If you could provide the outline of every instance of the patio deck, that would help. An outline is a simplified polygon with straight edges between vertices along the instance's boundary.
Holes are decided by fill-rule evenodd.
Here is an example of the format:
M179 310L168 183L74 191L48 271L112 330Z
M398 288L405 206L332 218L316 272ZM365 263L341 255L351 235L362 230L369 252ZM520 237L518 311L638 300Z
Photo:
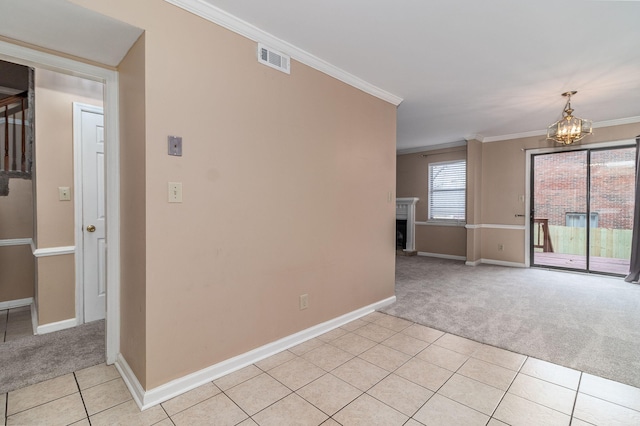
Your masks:
M586 270L586 256L545 252L536 252L534 255L534 264L537 266L544 266L568 268ZM590 270L594 272L603 272L624 275L628 275L630 262L628 259L622 259L599 257L590 257Z

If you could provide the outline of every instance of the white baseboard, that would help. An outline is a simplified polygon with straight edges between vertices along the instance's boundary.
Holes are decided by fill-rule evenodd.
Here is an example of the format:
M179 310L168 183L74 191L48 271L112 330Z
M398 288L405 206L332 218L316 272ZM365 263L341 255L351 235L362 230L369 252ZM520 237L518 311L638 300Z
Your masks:
M474 261L467 261L466 260L465 265L470 266L477 266L481 263L481 259Z
M145 391L123 356L119 353L115 365L116 369L118 370L131 394L132 394L134 400L141 410L149 407L145 407L143 403L145 395Z
M155 388L145 391L121 354L115 364L139 408L143 410L154 406L220 377L247 366L329 331L395 302L396 296L388 298L291 335L188 375L182 377Z
M463 256L460 256L444 254L436 253L424 252L420 252L421 251L417 252L418 257L419 256L430 257L446 259L454 260L458 260L465 261L467 257Z
M489 259L480 259L480 263L487 264L502 266L511 267L517 267L522 268L526 267L525 263L512 262L504 261Z
M33 334L35 335L39 333L37 333L38 323L38 314L36 306L36 303L32 303L31 306L31 315Z
M34 301L33 297L29 297L31 298L20 299L2 302L0 302L0 310L4 310L21 307L31 305Z
M77 322L76 318L72 318L65 320L61 321L38 326L37 329L36 334L45 334L66 329L75 327L77 326Z

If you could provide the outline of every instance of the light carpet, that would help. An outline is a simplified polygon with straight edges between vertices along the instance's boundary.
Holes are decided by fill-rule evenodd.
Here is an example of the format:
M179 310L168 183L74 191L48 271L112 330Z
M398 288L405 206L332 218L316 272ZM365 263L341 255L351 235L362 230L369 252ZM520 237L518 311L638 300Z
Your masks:
M433 258L397 256L396 261L396 303L380 311L443 331L484 343L635 386L640 388L640 285L626 283L620 278L562 272L533 268L513 268L489 265L465 266L464 262Z
M104 320L85 324L77 327L48 334L26 337L0 344L0 394L4 393L66 374L91 366L105 362L105 327Z

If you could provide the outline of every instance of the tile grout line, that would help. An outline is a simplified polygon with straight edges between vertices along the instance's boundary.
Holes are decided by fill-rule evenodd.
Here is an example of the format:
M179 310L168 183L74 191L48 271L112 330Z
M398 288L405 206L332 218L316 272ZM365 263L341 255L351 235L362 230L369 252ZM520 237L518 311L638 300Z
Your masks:
M87 420L89 424L90 425L91 425L91 421L88 412L81 389L80 388L76 374L76 372L73 372L74 382L75 380L76 384L83 406L85 412L87 416Z
M172 424L175 426L175 422L174 424L173 420L166 410L162 404L161 402L160 404L158 404L165 413ZM160 422L156 422L159 423L165 420L161 420ZM202 402L204 402L203 400ZM191 408L190 406L189 408Z
M530 357L526 356L525 360L522 363L516 372L511 382L500 399L500 400L492 412L490 416L490 420L493 418L498 408L503 401L509 390L515 381L522 368L526 363ZM502 421L498 419L497 419L495 420Z
M574 400L573 406L572 407L570 419L570 423L572 423L574 418L575 408L577 403L577 399L579 394L580 387L582 379L583 372L580 372L580 376L578 382L578 384L576 390L576 394Z

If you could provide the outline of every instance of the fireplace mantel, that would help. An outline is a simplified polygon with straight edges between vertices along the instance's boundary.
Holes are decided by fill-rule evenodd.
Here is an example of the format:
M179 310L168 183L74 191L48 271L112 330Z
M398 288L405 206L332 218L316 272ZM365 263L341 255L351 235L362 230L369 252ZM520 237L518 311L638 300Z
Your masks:
M407 236L406 249L403 251L410 252L415 252L415 206L419 199L419 198L413 197L408 198L396 198L396 220L407 220Z

